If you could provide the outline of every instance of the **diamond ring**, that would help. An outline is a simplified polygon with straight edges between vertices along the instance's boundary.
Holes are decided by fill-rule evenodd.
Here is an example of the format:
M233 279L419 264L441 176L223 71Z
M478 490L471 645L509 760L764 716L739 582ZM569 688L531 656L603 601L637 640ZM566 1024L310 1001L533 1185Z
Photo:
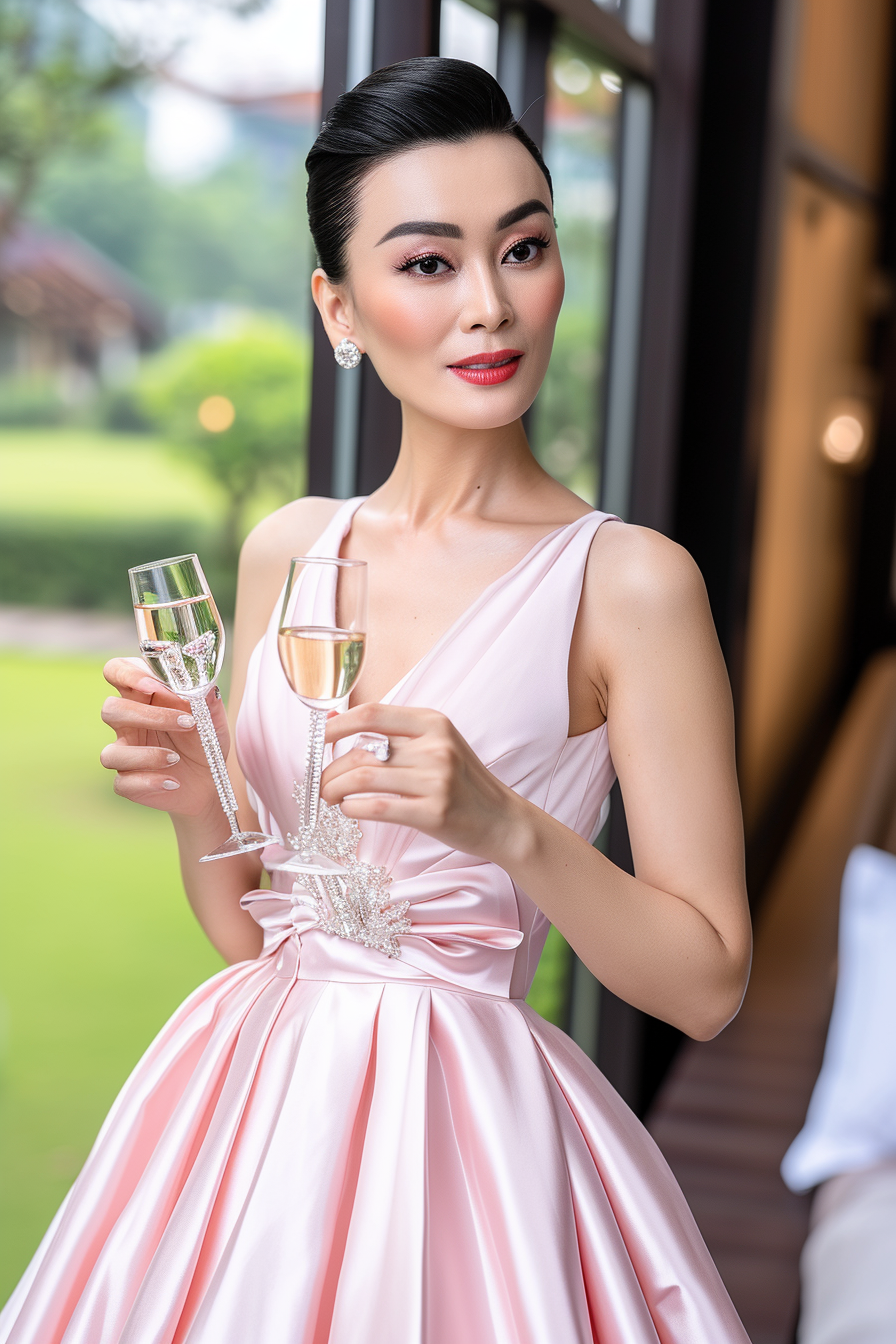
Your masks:
M389 760L391 753L391 747L388 738L369 734L361 734L356 745L359 749L369 752L377 761L384 763Z

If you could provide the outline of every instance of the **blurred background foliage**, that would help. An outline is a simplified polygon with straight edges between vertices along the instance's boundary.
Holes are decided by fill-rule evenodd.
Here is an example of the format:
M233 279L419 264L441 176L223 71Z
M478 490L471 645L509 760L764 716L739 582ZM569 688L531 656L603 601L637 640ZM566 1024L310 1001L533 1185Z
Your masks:
M0 651L0 711L5 760L0 860L5 879L0 914L0 1304L13 1287L90 1148L104 1114L143 1049L187 992L221 965L185 903L167 817L121 803L96 758L109 735L98 714L108 688L100 675L105 653L77 638L106 612L129 613L128 566L166 555L198 550L224 616L232 612L238 540L260 517L303 491L310 376L308 282L312 259L304 212L304 159L319 118L315 51L303 67L319 5L205 0L179 7L180 30L168 26L177 7L148 0L0 0L0 619L23 609L49 632L46 644ZM132 621L109 636L108 652L135 652ZM100 13L134 21L134 37L92 16ZM288 34L283 41L256 34L269 21ZM203 424L199 412L210 401L220 413ZM39 938L41 966L28 954ZM246 68L260 84L247 89Z
M101 153L63 153L49 165L33 201L35 219L74 232L135 277L167 311L169 325L175 333L186 325L213 322L216 308L229 304L279 311L296 326L307 328L310 317L307 280L314 261L304 202L305 178L299 153L305 137L296 134L296 160L273 177L253 141L242 145L213 171L198 180L163 180L151 171L146 158L146 110L136 93L116 99L107 112L108 133Z
M243 514L247 503L266 485L293 499L302 490L296 445L303 441L307 414L310 370L310 340L283 322L257 319L242 323L231 335L186 337L146 361L137 388L138 405L178 453L201 467L220 485L228 501L221 534L224 558L235 565L243 533Z

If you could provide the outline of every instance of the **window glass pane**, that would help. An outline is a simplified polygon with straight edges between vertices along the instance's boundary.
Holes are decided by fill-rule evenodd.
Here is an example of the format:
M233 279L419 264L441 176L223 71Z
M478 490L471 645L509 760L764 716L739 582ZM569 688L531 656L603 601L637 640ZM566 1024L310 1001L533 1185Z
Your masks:
M484 68L495 76L497 72L498 40L498 24L490 6L475 7L461 0L442 0L440 15L440 56L469 61Z
M625 16L626 25L631 35L639 41L647 43L652 42L654 37L655 15L656 0L628 0Z
M656 0L593 0L600 7L622 19L631 35L641 42L649 43L653 41L654 33Z
M566 276L566 295L557 328L553 357L545 383L533 409L531 436L535 453L550 472L593 504L598 499L600 446L611 290L614 228L617 205L617 146L621 101L621 79L593 50L562 31L553 46L548 69L544 154L554 182L558 238Z

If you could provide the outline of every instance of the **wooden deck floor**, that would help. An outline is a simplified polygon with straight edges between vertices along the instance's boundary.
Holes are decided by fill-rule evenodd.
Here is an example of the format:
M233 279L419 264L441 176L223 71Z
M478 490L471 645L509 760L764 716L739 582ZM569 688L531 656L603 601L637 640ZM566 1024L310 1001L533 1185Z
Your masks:
M834 989L840 882L848 853L855 844L867 843L894 850L896 827L896 653L886 653L872 662L847 710L764 901L757 927L753 972L746 1000L738 1018L711 1043L689 1042L681 1052L648 1117L648 1125L679 1181L753 1344L792 1344L799 1306L798 1260L808 1228L810 1196L792 1196L779 1176L780 1160L801 1126L821 1060Z

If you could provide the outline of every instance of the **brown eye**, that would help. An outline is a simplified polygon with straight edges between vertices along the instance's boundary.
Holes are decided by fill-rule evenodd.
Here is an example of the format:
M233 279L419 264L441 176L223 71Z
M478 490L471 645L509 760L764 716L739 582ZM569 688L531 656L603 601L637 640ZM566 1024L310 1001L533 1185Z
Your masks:
M513 245L503 257L503 262L513 265L520 265L530 263L550 245L547 239L532 237L534 238L523 239Z
M399 271L420 276L440 276L449 273L452 268L444 259L437 254L431 254L410 259L397 268Z

